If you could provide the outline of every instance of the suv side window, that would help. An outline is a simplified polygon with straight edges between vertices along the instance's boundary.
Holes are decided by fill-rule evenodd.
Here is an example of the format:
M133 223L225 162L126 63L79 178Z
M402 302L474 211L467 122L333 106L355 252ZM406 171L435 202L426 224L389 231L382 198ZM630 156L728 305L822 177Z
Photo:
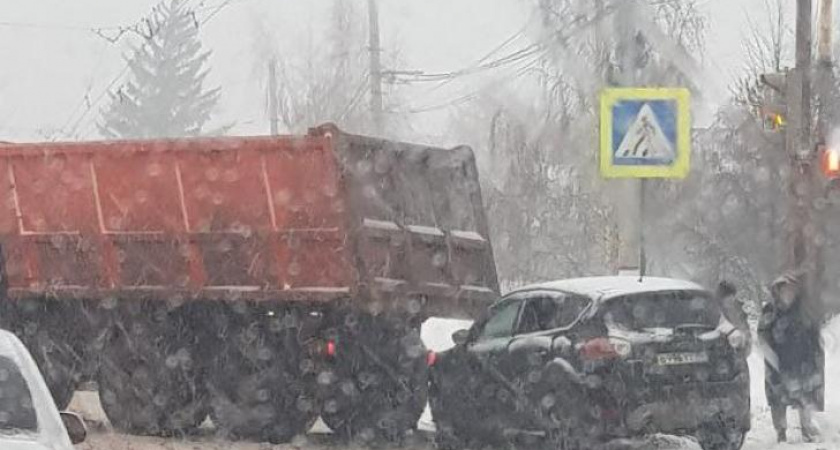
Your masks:
M557 325L557 328L562 328L567 327L573 324L590 303L590 300L584 297L578 297L571 296L562 298L562 304L557 313L556 321Z
M518 329L516 334L524 334L547 330L555 328L554 321L559 305L556 300L546 296L536 296L528 299L523 309Z
M479 341L502 337L512 336L519 314L523 301L519 299L515 299L501 304L491 310L491 316L483 325L477 337L478 342Z
M540 293L529 298L523 310L517 333L523 334L568 327L577 319L589 303L587 299L580 297L570 297L560 293Z

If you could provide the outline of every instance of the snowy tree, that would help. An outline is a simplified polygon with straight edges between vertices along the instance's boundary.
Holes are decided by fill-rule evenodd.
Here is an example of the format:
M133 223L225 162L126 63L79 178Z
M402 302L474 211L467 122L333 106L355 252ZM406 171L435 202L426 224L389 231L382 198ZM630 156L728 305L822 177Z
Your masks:
M653 248L656 261L664 268L681 268L681 273L664 273L671 275L688 275L709 284L726 277L738 283L742 298L755 309L770 296L766 286L786 268L788 253L785 243L788 230L786 219L789 206L789 159L784 150L784 130L769 130L764 127L761 106L773 92L759 81L760 74L781 71L792 63L793 36L785 15L786 7L780 0L767 0L764 11L757 15L767 20L761 28L754 21L745 43L747 51L743 76L732 86L732 102L721 109L713 126L695 133L691 176L680 182L656 181L649 217L654 219L657 232L668 245ZM835 256L838 243L830 234L824 248L828 273L836 271L840 261ZM816 94L813 102L815 118L824 113L828 123L836 123L836 101L822 102L829 107L823 109ZM838 287L833 281L825 285L824 294L836 303ZM826 214L826 220L837 220L838 209L827 205L820 214ZM838 98L836 86L832 98Z
M530 33L534 38L532 45L501 59L507 66L516 62L519 85L516 89L496 88L452 117L468 133L483 135L482 141L472 143L478 148L485 200L488 206L500 275L509 284L567 277L611 273L615 269L618 253L618 238L615 206L598 173L598 95L602 88L615 83L621 71L618 62L627 44L616 35L613 25L620 2L605 0L535 0L534 4L542 23ZM635 62L643 84L680 86L691 82L675 49L694 54L702 53L705 21L692 0L647 1L658 35L647 26L645 31L666 43L638 34L640 53ZM531 93L530 98L523 98L521 92Z
M279 46L280 39L268 27L261 25L255 27L254 39L259 73L265 73L265 63L273 59L277 62L277 93L279 122L281 128L293 133L304 133L310 127L327 122L333 122L346 131L362 133L372 133L370 112L367 106L370 92L368 33L368 18L364 3L350 0L331 0L328 18L324 22L324 30L309 28L308 35L296 40L293 47L286 49ZM383 87L387 117L386 134L395 136L402 123L402 116L394 112L394 105L400 103L398 93L390 90L386 83ZM384 42L383 64L388 67L398 66L399 52L393 43Z
M206 67L210 52L202 50L202 45L199 39L199 24L189 9L186 0L172 0L157 7L151 21L153 34L136 48L128 62L130 80L116 92L111 94L111 103L104 111L99 127L100 133L107 138L141 138L198 136L206 133L204 129L219 99L220 88L207 89L204 84L209 71Z
M745 303L752 305L751 312L757 312L758 303L767 297L766 285L784 269L785 211L787 161L780 143L782 136L778 133L766 131L748 109L736 103L723 109L712 127L694 132L692 170L687 180L659 180L651 182L648 216L661 245L653 245L651 249L659 273L689 277L710 286L724 278L735 282Z

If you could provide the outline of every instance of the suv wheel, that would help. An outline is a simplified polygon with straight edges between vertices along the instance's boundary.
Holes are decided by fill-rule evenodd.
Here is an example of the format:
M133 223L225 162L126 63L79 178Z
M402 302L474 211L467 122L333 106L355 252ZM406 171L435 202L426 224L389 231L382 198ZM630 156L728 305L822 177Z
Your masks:
M436 425L435 440L436 448L440 450L461 450L467 447L468 442L462 431L450 424L445 422L437 422Z
M740 429L724 427L721 423L704 427L697 432L696 436L703 450L740 450L745 440L746 432Z

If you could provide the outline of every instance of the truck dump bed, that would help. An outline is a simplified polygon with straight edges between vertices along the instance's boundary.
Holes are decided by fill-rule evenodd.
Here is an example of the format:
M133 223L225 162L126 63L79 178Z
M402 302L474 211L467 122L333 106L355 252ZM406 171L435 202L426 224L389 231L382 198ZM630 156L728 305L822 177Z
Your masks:
M324 302L350 300L381 311L410 303L432 315L467 317L496 297L498 285L473 156L468 147L446 150L344 134L328 126L304 137L232 138L0 145L0 239L8 298L47 297L63 299L148 298L195 300Z

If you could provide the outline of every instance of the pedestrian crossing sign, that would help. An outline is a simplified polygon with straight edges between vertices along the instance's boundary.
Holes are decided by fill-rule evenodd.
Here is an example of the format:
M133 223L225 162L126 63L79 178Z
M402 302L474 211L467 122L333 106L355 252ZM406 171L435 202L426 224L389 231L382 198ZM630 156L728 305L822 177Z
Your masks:
M606 178L685 178L689 172L691 139L690 94L687 89L675 88L611 88L604 91L601 97L601 144L600 163L602 176Z

